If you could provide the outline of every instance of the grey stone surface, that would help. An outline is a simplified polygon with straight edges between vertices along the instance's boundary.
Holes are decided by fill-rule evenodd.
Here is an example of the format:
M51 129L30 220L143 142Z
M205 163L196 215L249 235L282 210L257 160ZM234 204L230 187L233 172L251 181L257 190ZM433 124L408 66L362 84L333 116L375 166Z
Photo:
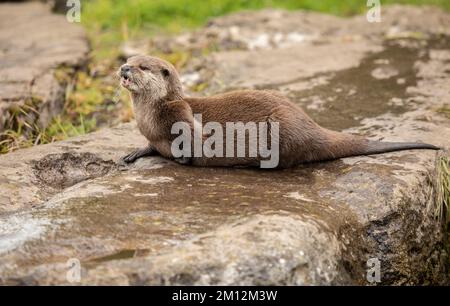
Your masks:
M79 68L85 64L89 48L86 36L81 26L67 21L64 15L56 15L51 13L48 6L36 1L29 3L18 3L0 4L0 131L11 128L17 128L17 122L24 122L31 126L45 127L54 116L61 112L64 104L66 87L73 73L73 69ZM59 79L56 74L57 70L64 67L67 79Z
M144 158L128 168L115 164L121 155L146 143L132 123L61 142L17 151L0 157L0 284L68 284L71 270L68 259L80 260L82 270L80 284L256 284L260 285L325 284L368 284L366 277L367 261L374 257L381 261L381 284L448 284L447 258L442 225L433 215L435 166L436 158L448 152L405 151L373 156L348 158L330 162L304 165L293 169L279 170L197 168L178 165L158 157ZM184 75L198 73L200 78L210 73L209 93L234 88L275 88L288 95L322 125L333 129L362 134L370 138L398 141L425 141L449 149L450 119L438 111L450 98L449 48L450 38L440 32L448 29L449 15L436 9L396 7L383 9L387 21L398 20L403 34L392 38L385 35L393 27L390 23L378 26L383 30L369 29L360 15L348 20L317 14L309 19L296 18L304 13L271 12L243 14L250 21L254 15L254 28L274 27L316 31L316 43L299 40L287 47L219 51L200 61L204 70L193 70ZM245 19L231 15L216 22L242 25ZM417 29L419 11L430 15L423 23L431 27ZM406 35L407 31L423 29L423 35ZM332 35L322 30L325 25L337 29ZM236 76L230 66L240 70Z

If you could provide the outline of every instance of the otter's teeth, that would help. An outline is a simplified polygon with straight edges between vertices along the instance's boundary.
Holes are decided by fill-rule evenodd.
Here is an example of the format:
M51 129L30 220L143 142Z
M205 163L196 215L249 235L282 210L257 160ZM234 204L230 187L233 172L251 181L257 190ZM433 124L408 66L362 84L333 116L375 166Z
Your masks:
M132 81L128 78L130 77L123 76L121 81L124 86L128 86L131 82Z

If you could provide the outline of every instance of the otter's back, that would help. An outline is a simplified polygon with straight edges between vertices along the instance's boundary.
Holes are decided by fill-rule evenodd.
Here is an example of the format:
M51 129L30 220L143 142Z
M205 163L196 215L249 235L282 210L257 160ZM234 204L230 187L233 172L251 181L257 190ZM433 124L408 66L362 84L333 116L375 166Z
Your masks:
M204 122L212 121L221 123L230 122L264 122L278 107L282 105L296 108L294 104L290 102L287 98L276 92L267 90L245 90L230 92L208 97L194 98L187 98L183 99L190 105L194 114L202 114L202 118Z

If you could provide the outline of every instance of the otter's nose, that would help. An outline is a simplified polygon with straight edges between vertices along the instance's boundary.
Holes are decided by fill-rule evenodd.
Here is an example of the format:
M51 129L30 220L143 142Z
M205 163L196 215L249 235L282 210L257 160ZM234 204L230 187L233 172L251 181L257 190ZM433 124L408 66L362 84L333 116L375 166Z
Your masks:
M125 66L124 64L121 68L121 73L124 74L125 74L131 70L131 66L125 64Z

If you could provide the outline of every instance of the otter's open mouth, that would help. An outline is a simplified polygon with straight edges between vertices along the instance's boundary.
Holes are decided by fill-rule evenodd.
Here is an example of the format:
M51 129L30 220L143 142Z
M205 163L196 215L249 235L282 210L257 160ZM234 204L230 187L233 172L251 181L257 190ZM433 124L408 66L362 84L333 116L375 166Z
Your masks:
M125 75L124 74L121 78L121 82L122 86L126 87L130 85L132 82L129 76Z

